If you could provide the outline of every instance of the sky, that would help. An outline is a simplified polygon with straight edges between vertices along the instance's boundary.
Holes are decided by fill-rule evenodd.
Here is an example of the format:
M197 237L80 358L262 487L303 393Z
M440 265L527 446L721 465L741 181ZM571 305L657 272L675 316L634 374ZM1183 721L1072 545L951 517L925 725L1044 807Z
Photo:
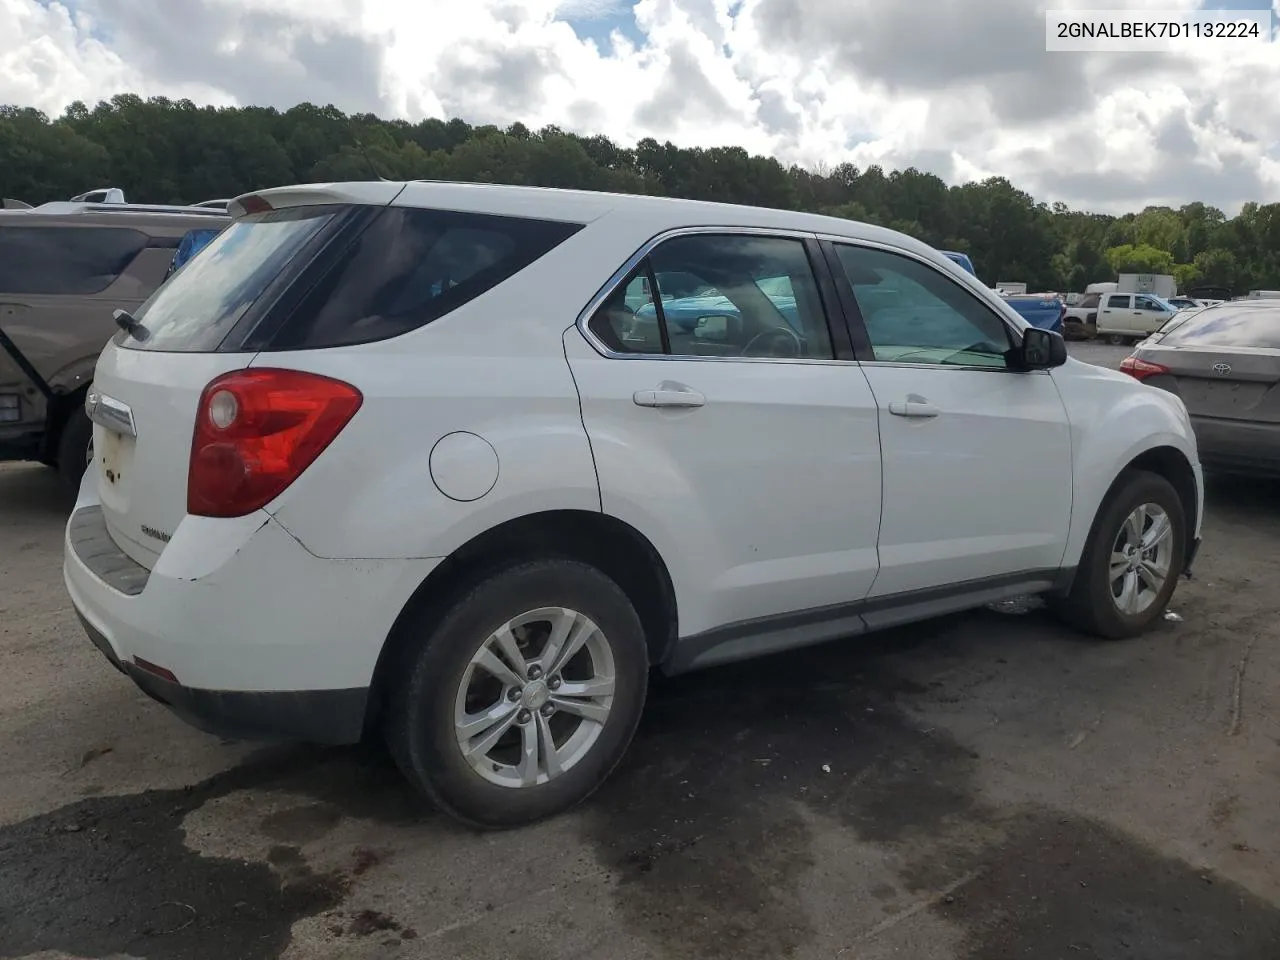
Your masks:
M56 117L74 99L92 104L122 91L222 105L324 103L392 118L459 117L471 123L553 125L629 145L646 136L686 146L737 145L811 168L880 164L887 170L914 166L954 183L1002 175L1040 200L1111 214L1202 199L1234 214L1245 201L1280 202L1280 42L1230 50L1210 41L1180 53L1046 53L1044 9L1268 9L1280 0L1050 0L591 0L0 0L0 102L34 106Z

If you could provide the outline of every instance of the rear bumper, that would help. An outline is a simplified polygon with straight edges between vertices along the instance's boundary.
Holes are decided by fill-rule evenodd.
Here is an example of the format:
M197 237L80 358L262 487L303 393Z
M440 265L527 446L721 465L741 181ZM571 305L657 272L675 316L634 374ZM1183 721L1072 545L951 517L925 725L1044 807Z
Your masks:
M402 608L437 560L365 561L325 560L313 556L266 514L228 522L185 517L153 569L147 572L115 547L87 480L68 525L64 549L64 579L73 604L93 644L145 692L200 729L235 738L300 740L321 743L353 743L361 737L374 668L384 642Z
M355 742L361 737L365 721L369 689L268 692L217 691L183 686L158 675L132 662L122 663L108 639L81 615L81 622L90 640L115 668L128 676L148 696L167 707L193 727L221 737L252 740L267 739L294 740L319 744L346 744Z
M1193 416L1191 420L1196 436L1201 463L1212 469L1280 476L1280 424L1272 424Z

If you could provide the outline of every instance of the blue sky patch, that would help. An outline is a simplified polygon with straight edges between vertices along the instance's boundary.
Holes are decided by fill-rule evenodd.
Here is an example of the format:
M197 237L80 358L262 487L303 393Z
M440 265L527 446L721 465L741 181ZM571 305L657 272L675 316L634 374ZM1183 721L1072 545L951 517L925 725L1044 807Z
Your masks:
M634 4L623 0L567 0L561 7L557 18L569 24L580 39L594 41L603 53L607 54L610 50L611 36L616 30L638 46L643 45L646 38L637 26L634 14Z

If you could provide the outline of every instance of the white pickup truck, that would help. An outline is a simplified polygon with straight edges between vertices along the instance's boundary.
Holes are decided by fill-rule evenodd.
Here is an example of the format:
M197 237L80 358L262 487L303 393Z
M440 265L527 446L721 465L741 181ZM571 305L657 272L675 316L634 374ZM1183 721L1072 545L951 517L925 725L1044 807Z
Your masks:
M1178 308L1154 294L1146 293L1114 292L1100 295L1096 324L1096 334L1105 337L1108 343L1119 345L1137 343L1154 333L1178 312Z

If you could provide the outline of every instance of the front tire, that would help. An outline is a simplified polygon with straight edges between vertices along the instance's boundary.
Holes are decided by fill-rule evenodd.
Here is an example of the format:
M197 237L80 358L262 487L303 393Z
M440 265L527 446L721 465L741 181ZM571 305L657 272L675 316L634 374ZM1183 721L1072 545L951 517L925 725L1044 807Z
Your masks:
M1141 634L1163 615L1177 584L1186 557L1187 527L1183 505L1174 487L1164 477L1145 471L1135 470L1123 475L1098 513L1080 562L1070 594L1057 606L1069 621L1084 631L1106 639L1125 639Z
M644 705L648 676L647 649L642 625L628 597L614 582L586 563L557 559L522 563L490 576L462 593L439 620L412 617L404 628L423 634L412 639L403 674L392 696L385 732L392 753L407 778L444 812L469 825L486 829L516 827L564 812L592 794L619 763L634 734Z

